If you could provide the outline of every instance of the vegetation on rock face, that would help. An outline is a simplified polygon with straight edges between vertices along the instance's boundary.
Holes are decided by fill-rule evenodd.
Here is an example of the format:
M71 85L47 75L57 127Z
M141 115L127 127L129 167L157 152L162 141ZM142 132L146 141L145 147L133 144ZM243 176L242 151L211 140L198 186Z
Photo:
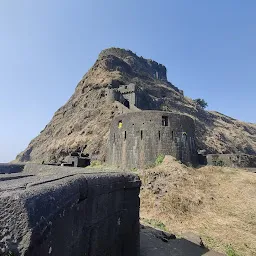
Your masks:
M198 98L194 100L194 102L203 108L203 109L207 107L208 105L208 104L204 99Z

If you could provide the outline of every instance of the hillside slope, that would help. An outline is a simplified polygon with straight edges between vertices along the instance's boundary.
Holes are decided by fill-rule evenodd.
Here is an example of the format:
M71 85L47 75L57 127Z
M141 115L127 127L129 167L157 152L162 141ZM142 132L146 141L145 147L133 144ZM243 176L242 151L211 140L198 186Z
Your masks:
M195 119L196 127L197 143L200 149L205 149L210 153L215 153L242 152L252 154L256 154L256 124L252 124L241 122L216 112L209 112L204 110L198 106L190 99L184 96L182 91L167 81L166 68L157 62L139 57L131 51L117 48L110 48L101 52L97 60L93 66L84 76L78 84L74 93L65 105L58 109L50 122L40 134L34 139L30 143L26 149L17 156L16 162L24 162L29 161L40 162L44 161L49 162L55 162L61 160L70 152L79 147L86 148L85 151L91 154L94 159L104 160L106 152L106 143L108 136L109 125L113 117L131 110L116 102L111 104L106 101L105 92L105 88L110 84L117 86L122 84L135 83L154 99L163 102L163 106L167 109L175 112L186 113Z
M142 182L142 186L140 195L141 201L140 215L143 222L163 228L180 235L190 231L202 237L204 244L208 247L217 251L224 252L233 251L238 252L227 255L248 256L256 255L256 178L256 174L239 169L235 169L224 167L216 167L208 166L197 169L185 166L169 156L164 159L164 163L152 169L142 170L139 172Z

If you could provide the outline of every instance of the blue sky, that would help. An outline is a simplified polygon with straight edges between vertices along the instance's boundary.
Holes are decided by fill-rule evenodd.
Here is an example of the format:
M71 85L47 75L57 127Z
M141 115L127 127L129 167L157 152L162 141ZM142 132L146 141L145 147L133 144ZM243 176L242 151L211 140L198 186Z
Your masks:
M168 80L184 91L186 96L193 98L203 97L209 104L208 110L215 110L244 121L256 123L256 14L256 0L217 0L213 1L199 0L111 0L107 1L99 0L2 0L0 4L0 98L0 162L10 161L27 146L31 139L38 135L52 117L55 111L66 102L73 92L79 80L93 64L101 50L113 46L129 49L146 58L150 58L165 65L168 71Z

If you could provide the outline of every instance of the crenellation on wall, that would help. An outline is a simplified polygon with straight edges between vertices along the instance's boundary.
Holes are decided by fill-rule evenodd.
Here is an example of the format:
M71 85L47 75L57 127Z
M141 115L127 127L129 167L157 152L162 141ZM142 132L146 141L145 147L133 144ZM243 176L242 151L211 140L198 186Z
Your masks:
M153 164L158 156L161 154L166 155L171 155L185 163L197 164L197 154L195 142L195 131L194 120L187 116L168 112L147 110L145 111L129 113L116 117L111 124L108 146L107 162L112 165L116 165L125 168L133 168L144 167ZM163 124L163 118L168 122ZM122 122L122 126L120 128L120 121Z

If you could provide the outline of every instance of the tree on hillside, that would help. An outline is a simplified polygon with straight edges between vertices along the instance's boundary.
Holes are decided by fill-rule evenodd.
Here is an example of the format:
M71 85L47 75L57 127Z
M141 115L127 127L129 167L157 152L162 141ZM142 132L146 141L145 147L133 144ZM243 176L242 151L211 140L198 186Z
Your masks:
M200 105L204 110L208 105L208 103L203 99L200 98L192 100L197 104Z

